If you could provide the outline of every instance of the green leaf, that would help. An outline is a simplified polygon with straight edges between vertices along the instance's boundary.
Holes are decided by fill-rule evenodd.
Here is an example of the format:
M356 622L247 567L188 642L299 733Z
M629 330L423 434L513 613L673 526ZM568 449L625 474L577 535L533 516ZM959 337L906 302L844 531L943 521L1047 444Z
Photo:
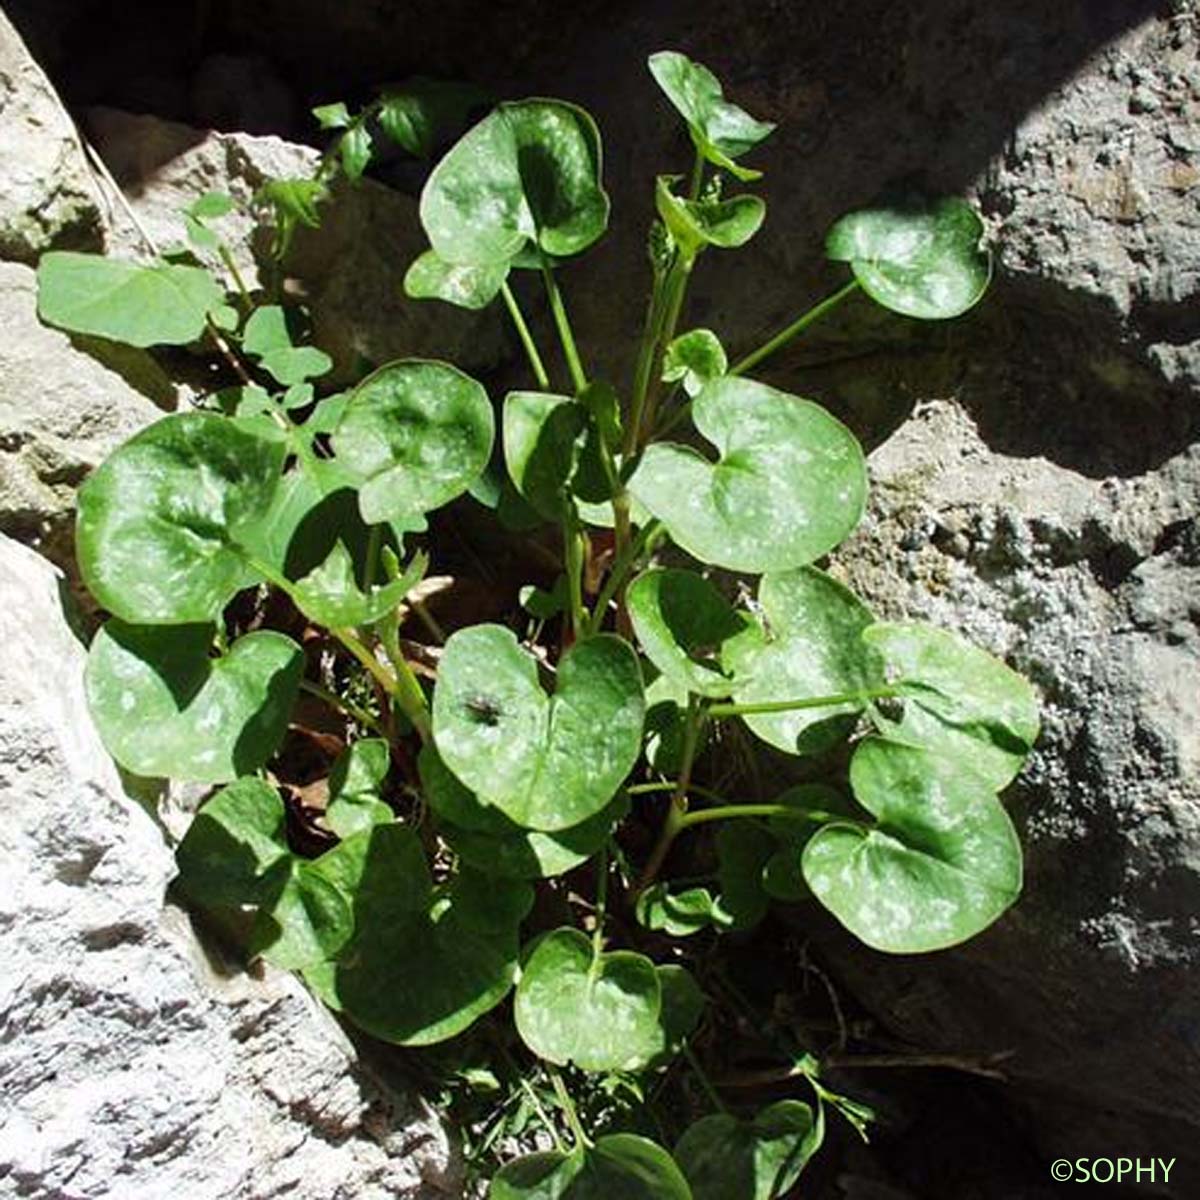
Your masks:
M435 743L447 767L485 803L494 806L522 827L553 832L577 826L606 807L632 768L639 754L644 713L642 681L636 655L629 645L614 635L599 635L578 643L559 661L555 696L547 697L538 679L537 660L522 648L510 630L496 625L478 625L453 633L443 651L433 701L433 728Z
M806 1103L784 1099L761 1110L752 1120L742 1121L727 1113L710 1115L689 1126L675 1146L675 1158L689 1182L694 1200L771 1200L791 1192L806 1164L820 1147L824 1126Z
M236 331L240 321L237 310L231 306L223 304L212 310L210 318L216 327L226 332Z
M587 425L588 414L583 405L568 397L537 392L511 392L505 398L502 423L505 461L511 478L518 491L544 519L561 520L572 503L569 485L578 458L580 437Z
M691 1200L691 1193L683 1176L669 1154L656 1144L636 1134L618 1133L598 1138L594 1145L573 1150L534 1153L506 1164L493 1179L488 1192L488 1200Z
M182 345L195 341L204 331L208 314L226 301L224 291L203 268L163 263L146 266L98 255L54 250L43 255L38 266L38 314L44 322L69 331L103 337L140 347L158 344Z
M819 405L749 380L725 377L705 386L693 404L693 418L699 432L717 447L721 457L715 465L690 447L668 443L650 444L628 484L631 492L652 514L662 520L674 542L702 561L730 569L754 572L777 571L809 563L832 549L856 526L864 511L867 483L864 455L855 436Z
M221 243L217 234L208 228L201 222L185 213L184 218L184 225L188 241L198 250L207 251L217 251ZM171 259L176 256L168 253L165 257Z
M275 351L291 349L294 343L288 327L286 310L279 305L264 305L255 309L248 319L243 334L242 347L247 353L262 357Z
M312 346L280 349L264 355L260 361L260 366L285 387L301 384L306 380L324 375L332 369L332 359L322 351ZM297 406L288 403L289 408Z
M656 183L656 203L659 214L671 236L686 258L691 259L703 248L710 245L720 248L737 248L749 241L760 228L765 217L766 205L758 196L742 195L723 200L687 200L674 195L670 188L678 176L658 176Z
M507 263L477 266L447 262L432 249L424 252L410 266L404 278L404 291L412 299L439 299L459 307L471 310L483 309L492 302L505 282L510 269Z
M462 127L472 110L480 106L487 98L485 93L473 85L419 77L407 80L399 89L386 91L380 99L379 122L386 135L411 154L419 158L430 158L442 140Z
M629 812L629 800L620 792L603 810L576 826L552 832L541 832L522 828L495 808L483 803L448 770L433 747L424 747L417 761L426 801L435 812L440 833L465 863L484 873L508 879L530 879L557 876L585 862L605 844L615 824Z
M638 922L651 931L662 931L676 937L689 936L713 924L713 899L706 888L694 887L672 894L667 884L659 882L644 890L638 895L635 912Z
M981 299L991 278L991 255L980 247L984 232L983 222L967 202L958 198L946 198L934 202L869 208L845 215L835 223L826 237L826 252L831 259L848 262L864 291L883 306L901 314L922 319L947 319L963 314Z
M478 266L509 263L528 242L548 254L562 257L583 251L599 238L607 225L609 201L601 186L601 142L594 120L582 109L562 101L528 100L502 104L464 135L438 164L426 184L420 200L420 218L433 248L445 261Z
M861 637L873 620L872 614L852 592L816 568L804 567L790 572L764 575L758 591L757 620L722 645L722 660L726 673L734 678L732 696L735 704L756 704L860 693L885 684L881 659ZM869 701L864 699L831 706L743 716L747 725L760 739L792 755L821 753L846 736Z
M647 1063L646 1070L655 1070L668 1066L695 1031L703 1014L707 999L692 975L686 968L673 964L657 966L662 997L655 1051Z
M360 588L355 577L355 563L344 542L338 541L324 562L298 581L293 592L294 601L304 614L314 621L329 628L352 627L377 621L398 606L407 594L423 577L428 561L425 556L417 554L401 577L383 585L372 585L365 590Z
M181 886L192 902L208 907L237 906L269 902L274 885L273 870L290 856L286 839L286 813L276 790L257 778L245 777L231 783L203 805L192 821L175 853Z
M315 107L311 111L322 129L329 130L344 128L350 124L351 118L345 102L339 101Z
M1022 879L1021 850L1014 828L988 782L963 763L923 749L872 737L859 745L851 764L851 784L858 801L878 819L878 826L870 829L840 823L823 826L809 841L802 858L803 873L815 897L869 947L891 953L917 953L941 949L965 941L991 924L1018 898Z
M747 625L709 581L691 571L679 569L654 569L641 574L627 588L627 605L633 627L643 651L658 670L693 693L708 697L727 697L734 683L722 669L719 657L723 644Z
M773 123L759 121L724 98L720 82L708 69L677 52L661 51L649 57L649 68L657 83L687 123L692 140L706 160L744 180L757 179L762 173L741 167L732 161L746 153L770 134L776 128Z
M177 626L134 626L112 619L96 634L90 649L84 678L89 707L107 751L125 768L139 775L212 783L225 782L256 770L271 758L283 738L304 666L303 652L289 637L264 630L244 635L219 659L208 658L215 630L208 624Z
M596 1072L640 1069L657 1050L662 994L660 980L653 961L629 950L594 954L591 940L575 928L560 928L540 938L525 964L515 994L514 1013L517 1029L523 1041L538 1056L558 1065L573 1064L583 1070Z
M339 153L343 171L347 178L353 182L359 180L372 158L372 137L365 124L353 124L341 137L339 143Z
M485 890L460 873L447 887L433 889L419 840L412 830L395 822L376 826L341 845L361 847L357 878L343 884L353 897L355 933L334 967L307 975L322 996L372 1035L403 1045L426 1045L455 1036L502 1000L511 987L517 971L517 928L530 899L526 887L494 879Z
M187 214L199 221L203 221L222 217L235 210L237 206L235 201L229 194L217 191L209 191L198 198L186 209Z
M239 532L266 512L279 480L286 450L282 443L250 434L222 416L194 411L165 417L125 442L85 482L78 493L77 554L83 579L97 602L122 619L137 623L189 623L214 620L235 593L259 580L238 545Z
M772 899L788 902L797 902L811 898L811 892L801 870L801 858L804 848L821 826L817 820L805 818L804 812L841 814L851 821L859 821L862 814L837 790L822 784L800 784L789 789L773 800L774 804L796 808L796 816L771 816L766 826L775 839L778 847L767 861L762 872L762 888Z
M394 820L391 808L380 799L380 792L390 768L390 750L387 742L380 738L360 738L338 757L329 777L329 801L325 814L325 822L339 838L346 839L380 824Z
M352 391L332 439L336 456L363 481L358 496L363 519L369 523L408 518L435 509L461 494L488 464L494 433L492 409L482 385L452 366L440 362L411 359L388 364L367 377Z
M724 348L715 334L710 330L701 328L692 330L677 337L668 345L663 358L661 378L665 382L682 382L685 392L690 396L695 397L706 384L726 374L728 362Z
M872 715L879 729L890 738L936 750L950 757L964 758L999 791L1015 777L1036 740L1040 726L1037 696L1028 681L997 659L950 632L929 625L877 623L862 633L864 643L883 658L891 684L904 699L904 715L897 724L875 709Z
M751 929L765 917L770 905L770 898L764 887L764 871L777 846L775 838L763 826L752 820L740 818L721 823L715 838L718 862L719 897L714 907L715 923L730 929L739 931Z
M687 688L664 675L660 675L646 688L646 757L655 770L667 776L678 775L682 764L686 731L685 716L688 698ZM700 734L697 752L702 750L710 724L706 724Z
M322 180L305 178L285 179L270 179L263 185L258 194L260 198L274 208L278 219L291 229L298 224L317 229L320 225L319 205L328 198L328 188Z
M291 856L285 865L279 869L278 894L260 908L250 935L250 952L285 970L298 970L321 963L339 951L353 933L354 919L347 897L329 882L309 862Z

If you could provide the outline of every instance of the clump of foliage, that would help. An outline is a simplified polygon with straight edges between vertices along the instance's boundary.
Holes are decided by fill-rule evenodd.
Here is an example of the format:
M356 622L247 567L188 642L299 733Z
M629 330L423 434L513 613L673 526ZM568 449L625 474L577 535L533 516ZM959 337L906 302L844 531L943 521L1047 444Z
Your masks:
M597 243L609 222L598 127L581 107L549 98L502 103L465 133L432 170L419 204L430 247L407 272L407 293L474 309L502 299L527 355L533 385L493 404L483 386L449 363L412 359L385 364L345 392L316 397L330 359L296 338L294 313L228 291L202 265L177 259L147 265L55 252L40 263L40 310L46 322L143 346L218 336L245 376L202 409L168 416L127 441L79 491L78 550L83 579L110 618L92 642L85 684L107 748L128 771L219 785L177 849L182 887L193 904L246 918L246 953L299 972L324 1003L373 1036L409 1047L446 1042L510 999L516 1033L554 1092L521 1085L526 1114L540 1113L554 1147L507 1162L490 1183L493 1200L544 1197L763 1200L786 1193L821 1143L831 1105L861 1127L866 1112L822 1084L818 1059L797 1053L792 1074L810 1093L740 1118L725 1109L691 1048L711 1002L678 946L753 928L773 901L818 903L876 951L911 955L955 945L985 929L1015 901L1021 886L1021 849L998 795L1016 775L1038 732L1037 703L1023 678L955 634L922 624L883 622L817 563L851 533L864 513L868 476L860 443L828 410L749 375L823 313L857 290L909 318L951 319L980 300L991 270L978 217L961 200L860 210L840 219L826 237L827 255L850 266L851 282L733 363L714 330L680 328L689 280L705 254L747 244L766 215L744 158L773 129L729 102L712 73L678 53L652 56L652 76L685 121L696 152L691 176L660 175L649 248L654 280L633 378L625 392L588 374L560 286L569 259ZM557 526L562 551L557 585L521 591L526 617L453 629L442 645L414 647L401 628L436 545L417 550L429 515L479 484L497 443L527 526ZM333 704L354 734L329 776L320 853L299 849L270 769L302 689ZM716 1109L681 1133L671 1152L641 1132L586 1129L575 1096L645 1095L683 1053ZM824 772L762 804L695 779L703 748L728 722ZM375 119L429 152L428 98L467 110L465 94L427 87L402 103L390 93L357 118L338 104L317 111L339 139L327 161L361 175ZM510 283L523 270L541 275L569 379L557 391ZM712 827L716 870L699 883L667 875L679 838ZM337 650L333 673L314 671L301 645L266 619L282 611ZM229 201L208 196L185 215L194 246L230 258L212 227ZM660 824L655 845L632 849L624 836L636 807ZM735 602L724 571L760 577ZM267 195L286 214L300 180ZM660 565L669 543L701 566ZM246 589L259 589L254 619L244 615ZM485 1093L496 1076L473 1067Z

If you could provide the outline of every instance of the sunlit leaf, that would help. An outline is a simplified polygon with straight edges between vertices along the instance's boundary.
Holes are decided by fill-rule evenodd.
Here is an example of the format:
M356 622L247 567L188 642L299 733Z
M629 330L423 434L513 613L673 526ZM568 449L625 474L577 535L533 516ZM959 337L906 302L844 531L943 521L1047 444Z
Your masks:
M700 250L709 245L721 248L737 248L749 241L762 225L766 211L765 203L757 196L743 195L721 200L689 200L678 197L671 190L671 184L677 177L660 175L656 183L656 203L659 214L672 238L686 257L693 258Z
M506 1164L493 1179L488 1194L488 1200L691 1200L691 1193L683 1176L669 1154L658 1145L638 1135L619 1133L600 1137L593 1145L572 1150L534 1153Z
M671 341L664 353L661 376L664 382L681 382L687 394L694 397L709 382L726 374L728 363L724 348L714 333L707 329L696 329L683 334Z
M404 278L404 288L407 295L414 299L439 299L465 309L474 310L482 309L492 302L507 279L510 266L506 263L479 266L452 263L443 259L432 249L421 254L410 266Z

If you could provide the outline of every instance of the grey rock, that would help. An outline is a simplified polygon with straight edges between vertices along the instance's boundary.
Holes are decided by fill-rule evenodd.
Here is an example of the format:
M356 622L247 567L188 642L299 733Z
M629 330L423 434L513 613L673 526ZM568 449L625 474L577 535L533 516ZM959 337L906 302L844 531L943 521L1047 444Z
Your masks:
M0 195L0 257L32 262L42 251L53 248L93 248L101 245L101 217L97 194L76 131L53 88L7 18L0 11L0 178L5 182Z
M77 1200L258 1199L285 1194L307 1200L427 1200L460 1194L452 1156L440 1124L418 1104L399 1098L366 1072L338 1027L292 976L270 971L255 975L231 970L201 946L184 915L162 900L174 868L171 853L150 813L127 795L88 719L81 678L84 651L61 614L62 578L34 552L0 536L0 642L5 648L0 675L0 939L0 1194Z
M418 222L416 201L367 178L355 186L338 186L331 201L324 206L320 230L298 229L286 266L286 290L310 309L314 341L335 359L333 381L360 377L362 366L410 356L445 358L470 371L484 371L512 353L497 308L473 314L440 303L409 301L401 287L404 271L428 244ZM161 247L179 242L184 234L180 212L206 191L223 191L234 197L240 208L219 223L248 289L258 289L269 276L268 243L253 204L255 193L270 178L312 177L319 159L315 151L275 137L201 131L155 118L95 107L87 113L87 127L102 157L127 195L143 227ZM115 224L111 242L116 252L137 254L143 246L127 221Z
M108 365L76 346L66 334L42 325L37 318L35 272L19 263L0 263L0 531L32 544L65 568L72 563L74 496L78 484L115 446L174 406L175 389L146 354L128 348Z

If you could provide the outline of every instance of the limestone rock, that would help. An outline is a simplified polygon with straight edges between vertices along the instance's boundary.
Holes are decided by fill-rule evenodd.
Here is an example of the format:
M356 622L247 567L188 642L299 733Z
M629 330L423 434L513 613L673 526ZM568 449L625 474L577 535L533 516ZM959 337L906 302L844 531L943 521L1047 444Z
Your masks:
M147 356L132 349L112 363L121 365L125 375L78 348L66 334L40 324L36 311L36 279L32 268L16 263L0 264L0 531L35 545L65 568L71 563L75 489L90 470L120 443L174 405L175 390Z
M4 14L0 11L0 178L5 182L0 195L0 258L33 261L46 248L97 248L101 241L101 219L95 187L74 127L46 77Z
M359 378L363 366L411 356L443 358L471 371L485 370L510 353L497 305L481 313L469 313L438 302L409 300L401 290L405 269L428 246L418 220L416 200L367 178L355 186L338 186L331 201L323 206L320 229L298 229L286 266L288 290L306 303L312 315L315 343L335 358L335 379ZM275 137L201 131L150 116L137 116L110 109L91 109L86 119L89 132L148 233L162 246L178 243L183 237L182 210L207 191L224 191L238 200L239 211L221 220L220 226L248 288L257 288L268 270L266 237L253 210L253 196L269 178L312 177L319 157L314 150ZM137 254L142 248L135 232L118 224L111 240L116 251Z
M126 795L89 722L82 690L83 648L60 613L61 577L32 551L0 536L0 642L5 649L0 677L0 946L5 968L0 977L0 1191L7 1195L124 1200L263 1198L285 1194L305 1200L427 1200L459 1194L446 1138L434 1117L367 1076L338 1027L291 975L234 973L206 955L182 913L162 901L174 864L159 828L146 810Z

